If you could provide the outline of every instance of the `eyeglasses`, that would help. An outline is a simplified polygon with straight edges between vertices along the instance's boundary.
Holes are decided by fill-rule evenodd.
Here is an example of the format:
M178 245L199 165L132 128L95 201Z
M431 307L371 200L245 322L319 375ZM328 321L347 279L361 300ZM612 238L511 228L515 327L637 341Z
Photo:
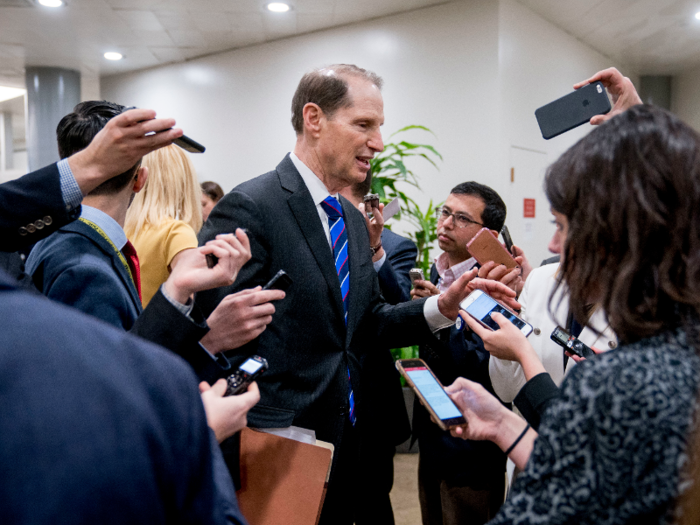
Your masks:
M442 223L452 216L454 225L458 228L463 228L471 224L475 224L483 227L483 224L473 220L463 214L451 212L448 208L440 207L435 210L436 215L438 223Z

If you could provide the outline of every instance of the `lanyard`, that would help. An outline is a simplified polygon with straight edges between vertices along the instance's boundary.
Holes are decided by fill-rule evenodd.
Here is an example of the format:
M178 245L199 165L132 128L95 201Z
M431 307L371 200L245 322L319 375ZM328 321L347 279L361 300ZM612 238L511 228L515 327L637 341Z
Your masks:
M90 227L98 233L103 239L107 241L119 258L119 259L131 278L133 284L136 289L139 289L136 285L135 280L130 267L127 262L123 254L116 246L101 228L93 222L81 217L79 220Z

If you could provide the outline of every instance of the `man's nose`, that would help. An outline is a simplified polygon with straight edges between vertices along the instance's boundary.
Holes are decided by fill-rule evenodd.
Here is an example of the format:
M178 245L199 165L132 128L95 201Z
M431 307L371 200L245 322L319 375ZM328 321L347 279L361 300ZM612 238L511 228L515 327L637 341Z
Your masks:
M382 138L381 131L377 130L371 137L367 144L369 148L378 153L382 152L384 149L383 139Z

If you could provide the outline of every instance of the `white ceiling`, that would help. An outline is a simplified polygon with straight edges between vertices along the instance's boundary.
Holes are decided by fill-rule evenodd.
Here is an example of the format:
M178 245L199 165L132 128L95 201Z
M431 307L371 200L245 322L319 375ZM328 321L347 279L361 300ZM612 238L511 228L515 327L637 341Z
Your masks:
M83 75L101 76L151 67L327 28L448 2L450 0L289 0L292 10L286 13L271 13L264 6L271 0L65 0L66 6L59 8L47 8L37 5L35 0L0 0L0 79L13 78L24 84L24 65L62 67L80 70ZM111 62L102 57L105 51L119 51L126 57L123 61Z
M36 5L35 0L0 0L0 82L6 85L24 85L24 66L53 66L77 69L86 77L94 77L150 67L304 33L443 3L450 0L291 0L292 12L272 13L265 9L266 0L66 0L66 6L54 10ZM674 73L688 67L700 65L700 21L692 17L700 8L700 0L518 0L558 26L609 57L624 62L643 74ZM124 53L125 59L118 62L107 61L102 55L109 50Z
M693 16L700 11L700 0L518 0L565 31L607 56L631 66L641 74L673 74L687 68L700 65L700 21Z

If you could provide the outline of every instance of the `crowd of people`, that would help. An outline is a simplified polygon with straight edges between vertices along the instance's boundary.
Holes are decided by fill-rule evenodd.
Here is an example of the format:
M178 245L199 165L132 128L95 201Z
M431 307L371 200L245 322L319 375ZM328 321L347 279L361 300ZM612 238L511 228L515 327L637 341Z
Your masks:
M437 238L440 250L427 280L409 280L417 255L415 244L384 227L383 205L362 202L371 187L370 160L384 149L380 129L384 121L381 77L358 67L340 63L306 73L292 99L293 150L271 171L242 183L226 194L214 182L199 184L189 156L172 142L183 134L172 119L104 101L83 102L61 121L56 132L61 161L0 186L1 251L28 253L23 281L0 271L3 344L0 353L0 472L0 521L10 523L246 523L236 500L242 428L275 429L299 426L334 445L330 476L319 519L320 524L394 524L390 493L395 446L412 436L420 445L418 488L424 525L503 523L691 523L698 513L700 463L696 427L700 365L700 135L667 111L642 104L632 83L615 69L604 70L574 87L601 80L614 100L612 112L591 119L597 127L563 154L547 171L544 183L556 227L549 248L556 256L534 269L521 249L513 246L517 268L475 261L466 244L485 227L497 236L508 218L504 201L491 187L471 180L456 184L437 211ZM417 403L411 427L389 348L416 345L467 421L445 433ZM491 314L500 330L488 330L459 307L473 290L485 291L536 328L528 338L501 314ZM270 368L242 394L227 397L226 378L253 354L265 358ZM563 351L549 336L560 325L599 354L584 359ZM287 291L262 288L281 269L292 279ZM512 480L505 476L508 459L516 466Z

